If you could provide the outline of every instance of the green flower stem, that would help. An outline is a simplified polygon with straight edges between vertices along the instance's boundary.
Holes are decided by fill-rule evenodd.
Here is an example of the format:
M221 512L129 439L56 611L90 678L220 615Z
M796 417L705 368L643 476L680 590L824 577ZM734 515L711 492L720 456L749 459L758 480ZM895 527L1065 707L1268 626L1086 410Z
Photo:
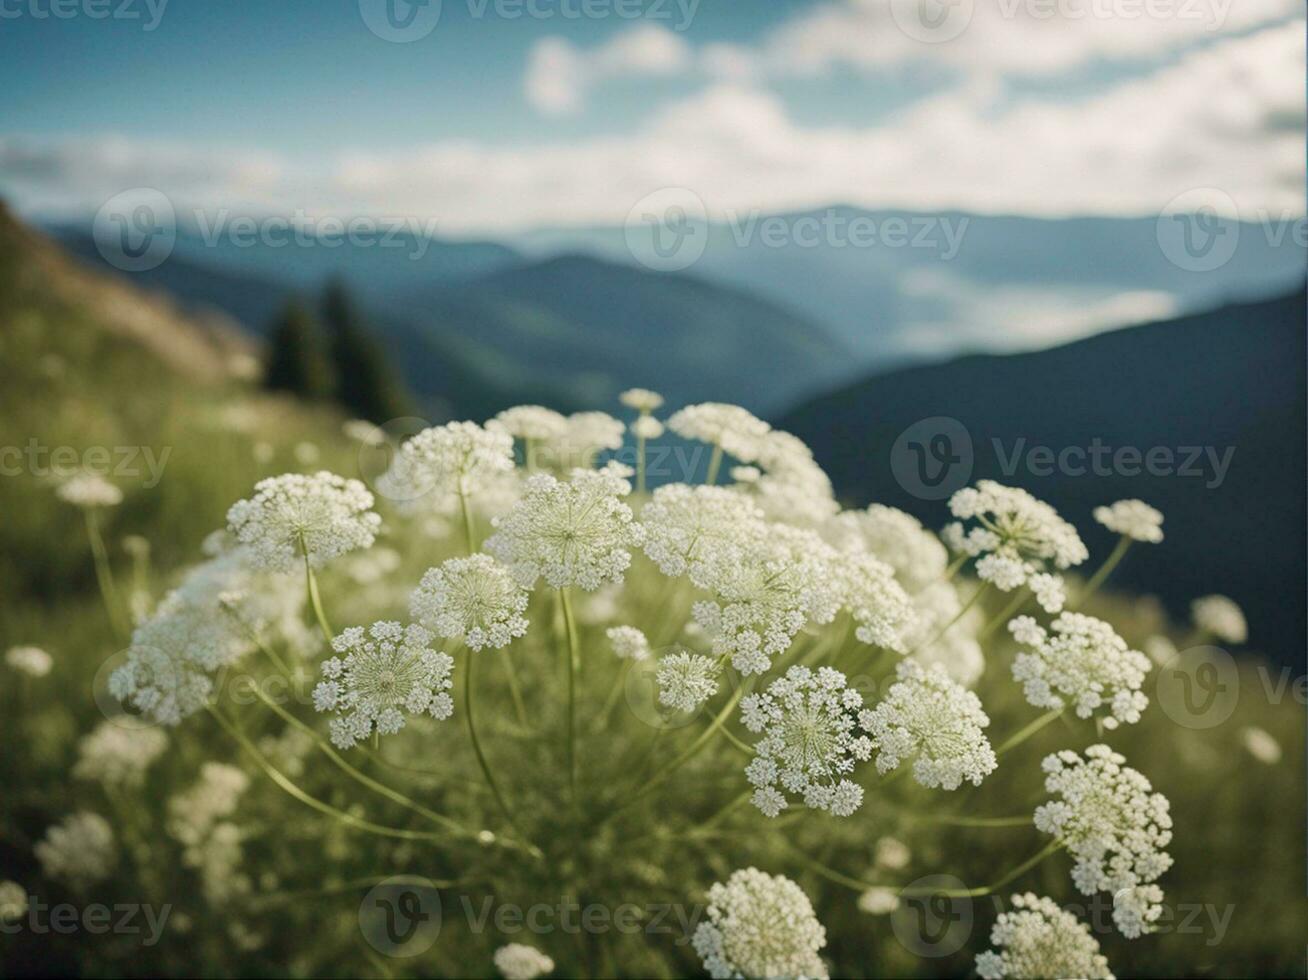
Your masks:
M944 575L944 581L951 581L957 573L966 562L970 556L964 553L951 562L947 568Z
M1064 847L1064 841L1055 839L1041 850L1009 871L999 879L988 885L970 889L904 889L900 895L940 895L953 898L984 897L1002 889Z
M474 666L479 654L467 649L464 673L464 707L469 735L477 760L488 785L497 803L511 827L521 836L525 837L512 811L501 792L483 751L476 731L474 711L475 702L473 680Z
M931 646L943 638L951 628L959 622L964 616L982 597L988 590L991 583L983 581L970 598L959 610L957 614L928 640L920 643L909 652L910 656L923 648Z
M715 445L712 452L705 482L708 486L716 484L719 471L723 456L723 451L721 445Z
M530 730L530 725L527 715L525 705L518 681L517 674L507 647L503 647L498 650L507 679L518 722L522 728Z
M1132 544L1132 539L1126 535L1122 535L1113 550L1108 557L1087 583L1081 594L1074 603L1068 605L1070 609L1076 609L1095 593L1120 562Z
M476 537L473 518L469 506L468 497L461 485L458 493L464 528L466 548L469 556L473 555L477 551Z
M626 676L626 666L624 662L621 667L596 720L591 727L592 732L597 733L604 730L624 688Z
M755 749L743 741L731 732L728 726L724 725L721 729L722 735L736 748L748 756L753 756L755 753Z
M1041 715L1025 726L1004 742L995 750L997 755L1005 753L1023 742L1062 715L1064 709L1053 709Z
M645 494L646 490L646 439L642 436L637 436L637 493L641 495Z
M917 816L912 819L924 822L967 827L990 828L1015 827L1028 827L1033 825L1033 818L1030 814L1005 817L975 817L947 815L929 815Z
M987 639L1002 625L1006 623L1015 616L1032 595L1031 589L1027 584L1017 590L1012 600L982 628L977 638L981 641Z
M124 619L120 596L97 519L93 508L84 508L83 512L99 588L113 631L121 638L129 637L130 629Z
M306 576L306 588L317 622L330 650L334 640L334 634L329 624L323 609L317 581L309 559L307 548L302 535L300 541Z
M575 620L569 596L566 588L559 588L558 593L564 621L567 649L567 726L566 759L570 791L574 809L578 804L576 748L576 682L579 665L578 641Z

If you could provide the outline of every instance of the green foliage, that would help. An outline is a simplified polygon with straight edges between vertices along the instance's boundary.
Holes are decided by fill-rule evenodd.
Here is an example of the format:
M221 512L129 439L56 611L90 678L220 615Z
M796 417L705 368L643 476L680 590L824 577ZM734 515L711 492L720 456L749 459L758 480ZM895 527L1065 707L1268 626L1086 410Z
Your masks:
M403 384L393 370L384 350L368 330L343 281L336 279L327 284L323 299L323 318L336 379L335 397L349 414L378 423L412 414L412 402Z
M270 349L265 375L265 384L270 390L287 392L309 400L323 400L332 396L337 386L336 370L328 355L320 330L309 309L300 301L292 301L283 310L270 336Z

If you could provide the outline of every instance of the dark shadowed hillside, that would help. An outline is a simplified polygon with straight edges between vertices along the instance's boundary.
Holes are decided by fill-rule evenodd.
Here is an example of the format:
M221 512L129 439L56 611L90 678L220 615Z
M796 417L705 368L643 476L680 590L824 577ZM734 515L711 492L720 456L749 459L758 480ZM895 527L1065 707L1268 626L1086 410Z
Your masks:
M904 508L936 526L943 522L942 502L920 499L902 487L891 468L912 474L917 461L896 439L924 418L943 417L961 422L971 439L971 480L986 477L1021 486L1049 501L1080 528L1094 554L1102 556L1112 543L1090 517L1093 506L1125 497L1141 497L1164 511L1166 539L1161 545L1135 547L1114 581L1123 586L1159 593L1175 611L1200 593L1223 592L1239 600L1250 616L1252 644L1301 667L1304 635L1305 351L1305 294L1301 291L1275 300L1224 307L1204 314L1124 329L1051 350L1010 356L979 356L884 374L805 403L777 423L808 441L844 496L854 503L876 500ZM968 453L956 439L949 454L962 458L949 473L953 484L967 476ZM926 442L943 425L928 422L911 439Z

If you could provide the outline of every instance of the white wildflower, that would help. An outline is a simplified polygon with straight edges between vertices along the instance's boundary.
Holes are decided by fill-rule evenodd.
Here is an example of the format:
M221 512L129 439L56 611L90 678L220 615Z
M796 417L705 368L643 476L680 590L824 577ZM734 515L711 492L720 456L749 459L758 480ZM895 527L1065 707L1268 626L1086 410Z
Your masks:
M664 403L663 396L651 390L642 388L632 388L624 391L619 395L619 400L622 404L643 414L647 414L660 408Z
M1052 507L1023 490L1004 486L989 480L981 480L976 486L959 490L951 498L949 504L952 514L961 521L975 519L976 525L967 531L957 522L946 528L946 542L966 555L978 557L977 574L982 580L991 582L1003 591L1012 591L1050 563L1060 570L1081 564L1089 555L1074 527L1060 517Z
M801 440L789 433L773 430L760 439L756 460L762 472L758 480L749 486L752 496L771 519L800 527L819 528L828 523L839 510L829 478L813 458L811 451Z
M287 474L256 483L254 495L233 505L227 515L229 529L240 543L248 546L251 559L256 565L275 571L289 571L306 555L312 567L320 567L333 558L354 550L371 546L380 525L380 517L372 511L373 497L361 482L323 471L313 475Z
M1126 766L1124 757L1101 744L1086 749L1084 758L1068 749L1046 757L1041 766L1046 774L1046 791L1061 798L1038 806L1033 817L1036 828L1057 838L1076 859L1071 878L1080 892L1089 896L1104 890L1113 894L1115 922L1123 935L1133 939L1150 930L1161 913L1162 892L1154 883L1173 863L1164 849L1170 841L1172 823L1167 799L1153 790L1148 778Z
M748 463L756 460L764 437L770 430L770 426L739 406L721 403L702 403L684 407L668 418L667 425L676 434L686 439L708 443L731 455L738 461Z
M404 727L406 714L427 714L441 721L451 716L454 707L451 695L453 662L451 656L428 649L433 637L422 625L413 624L402 628L398 622L376 622L366 631L360 627L348 628L335 638L332 645L334 652L345 656L330 658L322 664L323 679L313 691L314 707L320 711L334 711L340 715L330 723L331 739L338 747L347 748L367 739L374 730L381 735L394 734Z
M868 551L892 567L899 582L907 592L914 595L944 577L948 561L947 550L936 535L925 529L915 517L895 508L873 503L865 510L841 512L824 527L824 536L841 551Z
M896 871L902 870L908 866L912 857L912 853L908 846L898 839L891 837L882 837L876 843L874 849L874 856L877 867Z
M632 422L630 427L632 434L639 439L648 440L660 439L664 434L665 428L662 422L650 415L642 415Z
M121 490L98 473L93 471L87 471L72 475L61 481L56 489L56 495L62 500L77 507L87 509L117 506L123 501L123 494Z
M647 659L650 655L650 649L648 640L645 634L637 628L625 625L607 628L606 633L616 657L638 661Z
M1246 726L1240 730L1240 739L1242 744L1254 759L1268 765L1274 765L1279 762L1282 756L1282 749L1277 739L1263 728L1255 726Z
M595 454L604 450L615 451L622 448L625 424L605 412L589 411L575 413L567 417L565 431L559 439L557 449L561 460L572 466L589 466Z
M1140 542L1155 543L1161 542L1164 536L1162 530L1163 516L1160 511L1137 499L1118 500L1110 506L1097 506L1093 512L1094 519L1109 530Z
M850 552L831 559L836 576L843 591L843 603L856 623L855 636L861 642L903 653L909 649L907 638L916 628L917 615L913 603L895 578L893 568L870 552Z
M342 432L346 437L368 446L380 446L386 442L386 434L384 430L370 421L362 419L350 419L342 424Z
M26 645L12 647L7 650L5 656L5 661L8 667L15 671L35 678L44 677L51 671L53 664L53 659L47 651L34 646Z
M527 632L528 622L522 614L528 606L528 595L506 567L488 555L478 554L465 558L450 559L437 568L428 569L409 601L412 618L439 636L449 639L461 639L473 651L488 647L501 648Z
M686 574L692 566L725 549L739 547L763 532L764 516L761 510L747 498L727 488L676 483L658 487L641 511L641 521L645 530L644 551L665 575L672 577Z
M107 787L135 788L142 784L146 770L167 749L168 739L165 733L154 727L131 727L118 723L104 721L91 733L79 740L78 758L71 772L75 778L97 781Z
M1058 710L1071 703L1078 717L1089 718L1099 711L1105 728L1114 729L1121 723L1137 723L1149 700L1141 689L1152 664L1143 653L1130 649L1107 622L1082 614L1065 612L1051 623L1052 635L1026 615L1009 622L1009 629L1024 648L1017 654L1012 667L1014 679L1023 684L1027 701L1035 706Z
M108 821L98 814L87 811L78 811L48 829L44 838L35 845L34 851L46 875L81 890L109 877L117 861L117 846L113 831Z
M1047 978L1082 978L1086 980L1113 980L1107 961L1100 951L1099 943L1087 925L1049 899L1028 893L1012 896L1013 911L1000 913L991 931L990 941L997 948L979 954L976 959L977 974L984 980L1043 980Z
M717 692L719 667L713 659L703 655L684 652L677 652L659 659L656 675L659 691L659 701L666 706L689 713L694 711Z
M900 907L900 898L898 893L895 889L884 886L876 886L867 889L860 894L857 903L857 908L864 913L877 916L890 915Z
M520 405L500 412L486 427L490 429L499 429L518 439L528 443L535 443L562 438L567 428L567 421L560 413L537 405Z
M494 519L495 532L486 544L486 549L506 563L524 586L531 587L542 576L552 588L576 586L591 592L607 582L620 582L631 560L630 549L641 543L643 531L622 499L631 493L631 484L611 466L598 470L575 470L567 483L543 473L527 479L521 498L506 515Z
M473 422L461 421L425 429L404 443L394 461L390 474L396 485L406 489L400 496L410 500L429 491L448 499L459 495L472 496L514 469L512 436L500 429L485 428Z
M0 924L14 922L22 918L26 914L29 902L26 890L20 885L15 882L7 880L0 880Z
M976 695L954 682L939 664L926 668L911 659L898 664L897 680L881 703L860 713L860 725L872 735L872 746L877 752L877 769L884 774L913 758L914 779L923 786L956 790L965 779L977 785L998 766L996 756L983 730L991 723Z
M746 777L757 789L753 802L769 817L787 805L781 791L799 795L807 807L826 810L838 816L850 816L862 804L863 788L847 778L857 762L869 759L873 743L859 727L858 716L864 700L858 691L847 686L845 674L827 666L814 671L797 664L772 683L764 693L746 696L741 703L741 718L747 730L764 735L755 745L756 755L746 768Z
M1062 611L1067 599L1064 579L1060 576L1047 573L1038 573L1030 576L1027 584L1034 594L1039 605L1048 613L1056 614Z
M494 965L505 980L533 980L552 971L556 965L551 958L534 947L517 943L511 943L497 949L493 956Z
M1221 595L1209 595L1193 601L1191 608L1193 622L1197 628L1227 643L1242 644L1246 642L1248 636L1247 623L1242 610L1232 599Z
M953 680L965 687L971 687L980 679L985 667L985 656L976 638L984 619L984 612L975 606L965 612L957 587L951 582L939 580L915 594L912 599L918 623L905 640L913 658L924 665L940 664Z
M741 465L730 468L730 476L734 482L744 484L756 484L762 478L762 471L756 467L751 465Z
M199 779L188 789L175 795L168 801L166 826L169 833L186 847L200 845L217 824L232 815L250 784L249 778L243 770L225 763L205 762L201 767Z
M1147 638L1143 643L1143 650L1158 667L1166 666L1179 653L1175 644L1167 635L1155 634Z
M818 953L826 944L826 931L818 921L808 898L795 882L781 875L772 876L753 867L733 872L726 883L716 883L709 889L705 919L697 927L691 941L709 975L717 980L732 978L804 978L826 980L828 972Z

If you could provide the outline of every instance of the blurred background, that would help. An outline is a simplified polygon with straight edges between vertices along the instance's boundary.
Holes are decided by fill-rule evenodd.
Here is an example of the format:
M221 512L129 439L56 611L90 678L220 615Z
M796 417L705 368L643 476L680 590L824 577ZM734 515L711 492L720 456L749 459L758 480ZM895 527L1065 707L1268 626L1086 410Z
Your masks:
M1078 525L1095 555L1113 544L1088 518L1094 504L1138 496L1165 512L1166 543L1134 550L1113 580L1148 624L1181 618L1197 594L1230 594L1249 616L1248 691L1302 716L1305 627L1305 369L1304 6L1297 0L1212 0L1143 6L1126 0L832 0L750 3L704 0L232 0L3 0L0 12L0 624L0 647L35 642L92 664L107 654L84 532L49 491L60 470L97 468L126 492L108 535L149 534L155 569L177 568L258 477L293 469L358 470L357 448L340 430L345 420L484 418L516 402L613 411L617 392L636 384L663 392L672 407L701 400L737 402L809 442L845 504L892 503L939 527L948 493L983 476L1028 488ZM1302 894L1302 767L1257 798L1283 807L1275 837L1297 853L1222 858L1233 866L1292 866ZM0 761L12 779L53 781L64 743L94 706L84 688L70 688L66 730L28 762ZM1270 973L1304 961L1249 941L1242 970ZM1239 816L1256 834L1266 808Z

